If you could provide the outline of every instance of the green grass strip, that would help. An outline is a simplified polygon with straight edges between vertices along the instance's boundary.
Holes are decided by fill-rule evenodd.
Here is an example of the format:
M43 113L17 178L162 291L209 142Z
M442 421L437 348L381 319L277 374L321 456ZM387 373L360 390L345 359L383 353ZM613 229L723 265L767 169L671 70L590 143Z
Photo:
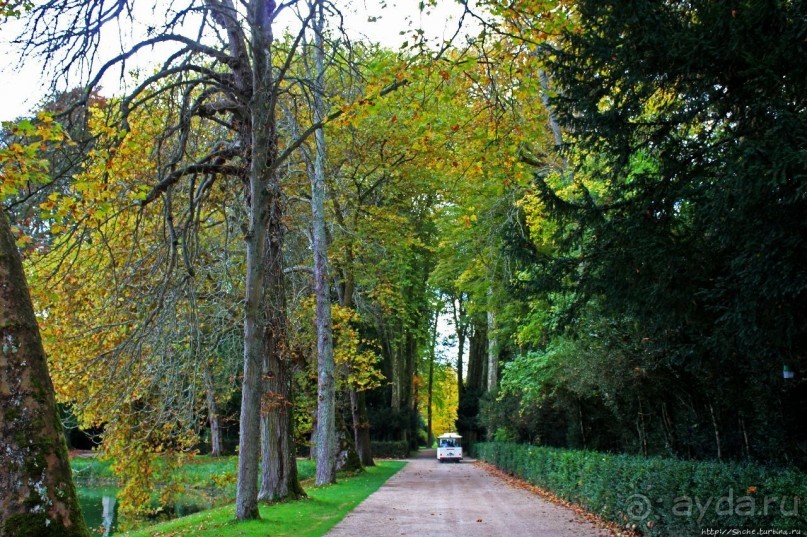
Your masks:
M308 499L260 506L261 520L242 522L235 521L233 504L198 513L124 534L129 537L164 537L199 536L221 537L225 535L243 537L271 535L275 537L314 537L323 535L407 463L399 461L379 461L375 467L369 467L364 473L351 477L342 477L335 485L307 488Z

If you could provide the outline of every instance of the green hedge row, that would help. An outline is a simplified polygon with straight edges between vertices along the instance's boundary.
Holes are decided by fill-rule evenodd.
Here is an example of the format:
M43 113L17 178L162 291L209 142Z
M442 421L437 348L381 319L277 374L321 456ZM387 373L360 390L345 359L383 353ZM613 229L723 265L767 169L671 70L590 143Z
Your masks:
M405 441L371 441L371 451L374 458L407 458L409 453L408 443Z
M706 535L705 530L807 530L807 474L796 470L770 468L754 464L708 462L566 450L518 444L493 442L476 444L474 450L475 456L604 518L621 526L636 529L649 536L675 536Z

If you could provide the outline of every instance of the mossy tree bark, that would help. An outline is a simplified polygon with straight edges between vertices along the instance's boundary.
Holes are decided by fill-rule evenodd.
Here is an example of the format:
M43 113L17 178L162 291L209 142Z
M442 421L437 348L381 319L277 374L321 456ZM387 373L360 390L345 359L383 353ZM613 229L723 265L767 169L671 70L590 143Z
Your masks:
M54 391L48 372L46 358L23 270L22 262L4 212L0 207L0 346L0 471L0 537L62 537L89 536L79 505L71 474L63 431L56 411Z

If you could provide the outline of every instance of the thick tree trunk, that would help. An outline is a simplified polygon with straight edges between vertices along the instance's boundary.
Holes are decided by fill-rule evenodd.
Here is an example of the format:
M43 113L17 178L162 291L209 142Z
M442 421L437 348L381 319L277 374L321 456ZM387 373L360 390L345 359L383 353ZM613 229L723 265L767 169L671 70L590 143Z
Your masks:
M391 382L391 408L396 411L401 410L402 400L402 383L404 359L402 345L393 343L391 346L391 351L390 356L392 360L391 369L392 373Z
M240 419L238 473L236 501L236 516L239 520L259 518L257 501L258 489L258 469L260 450L261 398L263 389L261 378L265 332L265 322L262 308L264 288L265 213L265 209L261 210L265 198L263 182L251 178L250 191L252 206L246 243L245 324L244 347L244 362Z
M0 472L0 536L62 537L87 536L88 532L77 500L61 424L57 415L53 386L49 377L46 358L24 274L21 260L4 211L0 207L0 346Z
M246 236L246 255L244 365L240 421L238 475L236 498L236 517L240 520L259 518L258 503L258 466L261 449L261 400L264 388L261 376L263 368L267 335L266 296L266 279L268 255L267 243L272 235L278 233L278 220L270 220L269 187L277 187L277 180L266 173L277 154L275 117L271 97L273 85L270 51L272 40L271 19L274 3L270 0L254 0L248 4L248 18L253 58L251 80L236 79L240 86L249 87L252 98L249 107L249 132L242 132L242 143L252 151L247 154L250 163L247 193L249 205L249 221ZM239 29L228 24L232 53L240 53ZM229 14L219 13L221 20L232 20Z
M470 345L468 363L468 372L466 386L469 389L474 389L483 392L485 384L485 378L484 374L487 361L487 324L486 319L475 318L473 322L473 331L470 338Z
M267 235L264 309L267 320L263 351L264 383L265 392L261 406L262 422L262 479L259 500L268 501L299 497L305 495L298 480L293 432L292 365L286 337L286 317L285 278L283 268L283 220L284 216L279 183L275 180L270 183L269 204L269 231Z
M405 365L403 373L403 387L402 391L406 397L402 404L402 408L407 409L407 420L412 416L411 412L417 412L417 398L414 392L415 387L414 378L416 372L417 350L417 340L412 330L407 330L406 335ZM410 443L410 447L416 448L417 434L417 428L409 421L404 429L404 439Z
M362 465L353 441L350 429L341 414L336 413L336 431L335 438L337 446L335 459L336 463L336 470L350 472L362 471Z
M336 481L335 385L331 308L329 289L329 274L327 252L327 240L325 224L325 205L326 191L325 176L326 146L324 129L320 128L315 132L315 145L316 151L312 181L312 219L318 362L317 448L316 485L332 484ZM324 82L324 12L322 2L318 1L315 8L317 13L314 19L315 44L314 49L316 74L313 103L314 107L313 114L315 123L325 119Z
M362 465L365 466L374 466L371 447L369 418L366 405L366 398L364 392L351 389L350 394L355 447Z
M267 361L266 392L263 405L261 434L262 440L262 481L258 499L262 501L274 501L305 496L298 477L293 439L293 400L291 396L291 371L287 364L282 364L282 360L271 359Z

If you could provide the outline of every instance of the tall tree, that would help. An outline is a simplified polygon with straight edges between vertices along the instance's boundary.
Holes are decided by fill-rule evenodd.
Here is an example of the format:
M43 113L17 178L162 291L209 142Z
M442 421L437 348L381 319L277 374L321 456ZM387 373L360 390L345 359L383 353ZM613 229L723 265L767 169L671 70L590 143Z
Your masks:
M47 362L26 282L21 259L4 210L0 208L0 328L1 351L0 357L0 456L0 537L58 536L83 537L89 534L78 504L61 423L57 413L53 387L48 372Z
M240 519L257 517L259 438L262 399L272 399L265 406L272 416L272 430L263 437L272 444L266 464L277 463L279 468L264 473L263 492L269 496L300 492L291 440L290 362L285 343L285 309L282 253L284 216L279 163L293 151L293 144L279 153L276 111L280 89L303 33L291 39L284 58L275 65L272 25L278 12L289 5L277 6L273 0L255 0L238 5L230 0L199 0L177 9L169 3L162 23L141 40L123 45L124 52L96 69L93 63L103 27L109 23L133 23L135 15L128 0L117 0L111 4L41 2L27 16L28 26L20 39L27 53L40 52L51 65L56 64L65 79L80 67L94 73L89 85L91 90L109 69L157 43L174 47L163 66L122 100L122 126L131 110L150 100L146 91L159 82L172 81L161 91L174 94L179 111L176 122L157 140L160 165L156 182L142 200L145 205L166 194L180 180L206 176L202 192L219 180L230 177L242 181L249 219L245 229L246 259L244 334L244 365L236 516ZM222 135L201 148L188 146L189 135L198 121L225 127ZM185 18L194 13L203 13L198 31L186 35ZM65 25L64 20L86 21L78 25Z
M324 128L319 128L315 134L315 155L311 180L312 236L316 306L318 373L317 438L317 460L316 485L334 484L336 477L335 382L329 270L328 265L325 205L326 195L326 184L325 175L327 151ZM315 12L313 25L314 37L313 118L315 123L322 123L326 116L325 87L325 21L324 2L320 0L311 6Z

